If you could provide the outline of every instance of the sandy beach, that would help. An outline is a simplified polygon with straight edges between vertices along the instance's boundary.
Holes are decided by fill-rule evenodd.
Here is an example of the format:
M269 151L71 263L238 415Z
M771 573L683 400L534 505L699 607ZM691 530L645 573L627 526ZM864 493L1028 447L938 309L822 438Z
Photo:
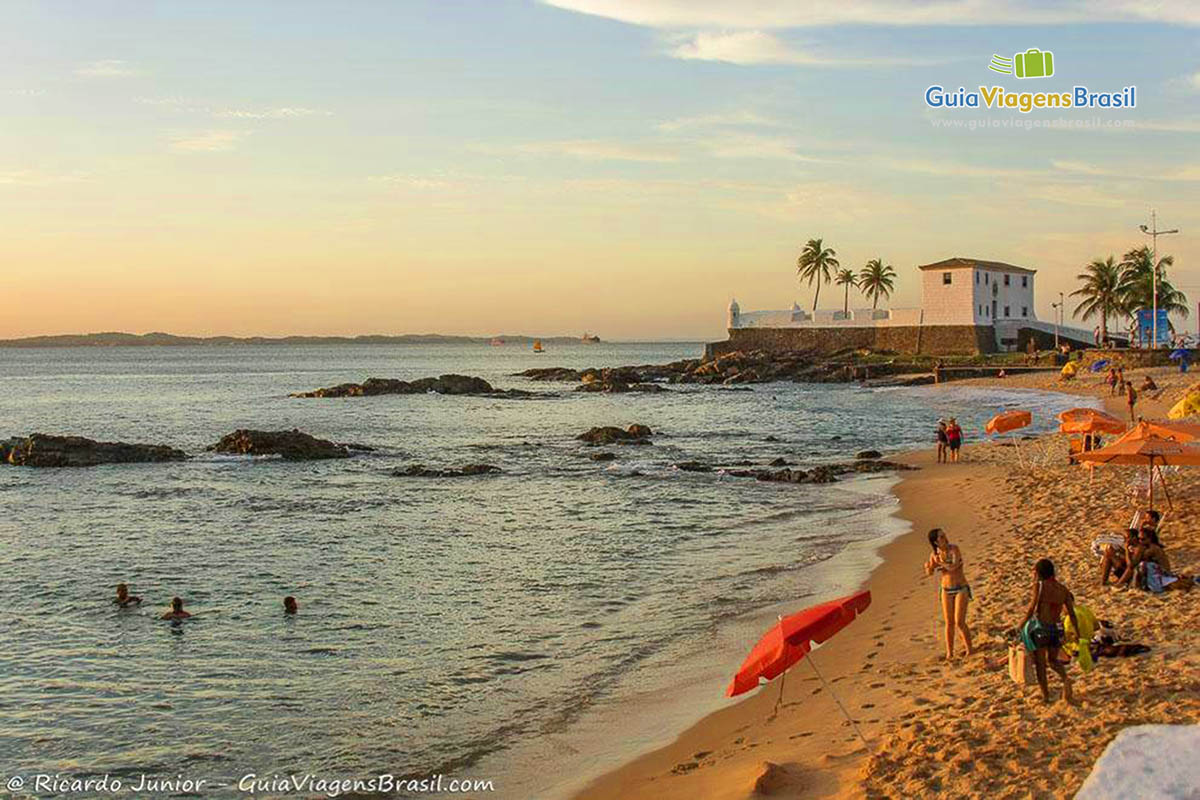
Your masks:
M686 730L672 744L636 759L590 784L579 798L923 797L943 792L956 798L1071 798L1109 741L1128 724L1194 722L1200 719L1200 592L1155 595L1100 586L1099 565L1089 546L1096 535L1122 533L1137 507L1130 482L1145 469L1068 465L1066 437L1050 435L1013 447L969 430L961 464L934 464L933 450L906 454L900 459L921 469L906 473L894 490L912 530L880 551L884 561L868 579L873 605L856 621L814 654L823 674L842 698L870 745L863 746L813 672L803 662L787 675L782 708L774 715L778 681ZM1094 671L1070 670L1077 698L1076 706L1059 700L1059 686L1051 675L1052 705L1042 704L1036 686L1021 688L1008 678L1005 633L1022 620L1032 586L1032 564L1043 556L1058 565L1058 576L1100 618L1113 621L1123 641L1147 644L1148 655L1100 660ZM975 598L968 617L975 636L977 653L944 662L936 584L924 575L926 530L941 526L962 549ZM1200 472L1182 470L1167 477L1174 506L1164 521L1163 540L1175 571L1190 575L1200 572ZM971 384L1055 390L1103 400L1109 412L1128 416L1122 398L1109 398L1102 376L1089 374L1063 384L1053 372ZM1157 399L1138 403L1138 416L1158 420L1193 380L1168 368L1128 370L1136 385L1149 372L1163 389Z

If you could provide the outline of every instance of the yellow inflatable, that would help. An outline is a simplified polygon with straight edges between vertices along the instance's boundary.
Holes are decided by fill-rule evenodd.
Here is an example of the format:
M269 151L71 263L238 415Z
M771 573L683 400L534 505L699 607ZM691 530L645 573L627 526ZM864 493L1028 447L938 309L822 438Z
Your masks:
M1168 413L1169 419L1177 419L1200 414L1200 392L1195 392L1187 395L1172 407Z
M1075 362L1068 362L1062 369L1060 373L1062 379L1073 379L1076 375L1078 367Z
M1076 633L1069 614L1064 614L1063 618L1064 636L1064 649L1078 662L1083 672L1090 672L1094 667L1088 644L1093 636L1096 629L1096 619L1093 612L1087 606L1077 603L1074 607L1080 630Z

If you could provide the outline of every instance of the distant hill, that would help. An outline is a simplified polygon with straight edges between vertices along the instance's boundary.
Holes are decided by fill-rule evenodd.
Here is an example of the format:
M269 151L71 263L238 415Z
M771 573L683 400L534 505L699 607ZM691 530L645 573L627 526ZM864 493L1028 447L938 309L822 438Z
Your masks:
M353 344L488 344L494 339L503 340L507 345L528 346L539 338L545 344L584 344L579 337L538 337L522 335L504 335L493 337L475 337L434 334L366 335L349 337L331 336L244 337L219 336L211 337L189 337L156 332L139 335L119 332L39 336L0 340L0 347L13 348L97 347L136 346L220 346L332 344L336 345Z

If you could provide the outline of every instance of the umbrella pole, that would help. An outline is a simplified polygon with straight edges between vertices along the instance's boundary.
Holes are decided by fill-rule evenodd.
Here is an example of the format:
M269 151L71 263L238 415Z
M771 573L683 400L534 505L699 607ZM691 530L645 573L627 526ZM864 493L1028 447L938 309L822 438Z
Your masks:
M785 682L787 672L785 671L780 675L779 694L771 716L773 717L777 715L783 701L784 682Z
M869 750L870 746L858 726L842 703L840 699L824 679L811 656L811 652L806 654L806 658L824 687L833 698L844 715L864 745Z
M1163 484L1163 492L1167 500L1169 509L1173 511L1173 504L1170 497L1165 477L1161 471L1161 467L1157 469L1160 480Z
M1153 456L1150 457L1149 480L1148 484L1149 490L1149 509L1154 511L1154 488L1153 484L1154 480L1154 475Z

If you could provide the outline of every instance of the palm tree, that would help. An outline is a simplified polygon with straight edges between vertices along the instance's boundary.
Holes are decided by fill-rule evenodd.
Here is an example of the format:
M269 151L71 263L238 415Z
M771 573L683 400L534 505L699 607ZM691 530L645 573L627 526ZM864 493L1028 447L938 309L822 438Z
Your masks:
M822 281L826 283L830 282L832 271L839 268L840 264L836 258L836 253L833 249L823 247L822 238L808 240L798 260L798 274L802 280L807 280L810 286L816 281L816 289L813 306L814 316L816 311Z
M877 258L868 261L860 274L858 285L865 295L873 299L873 310L877 308L879 297L890 297L894 287L896 273L891 265L883 265L881 259Z
M1149 247L1144 245L1126 252L1120 265L1121 271L1119 290L1123 302L1129 313L1153 307L1155 298L1153 254ZM1183 293L1175 289L1165 276L1163 268L1173 266L1173 256L1165 255L1157 261L1157 307L1186 318L1189 313L1187 298Z
M836 275L834 281L837 285L841 285L845 287L844 302L844 315L848 315L848 295L850 287L857 287L858 281L856 274L850 269L841 269Z
M1121 288L1122 267L1114 261L1114 257L1110 254L1105 260L1095 259L1085 267L1084 271L1076 276L1082 285L1068 296L1081 298L1080 302L1074 310L1072 315L1086 321L1098 315L1100 319L1101 343L1108 341L1107 323L1110 316L1116 316L1128 311Z

